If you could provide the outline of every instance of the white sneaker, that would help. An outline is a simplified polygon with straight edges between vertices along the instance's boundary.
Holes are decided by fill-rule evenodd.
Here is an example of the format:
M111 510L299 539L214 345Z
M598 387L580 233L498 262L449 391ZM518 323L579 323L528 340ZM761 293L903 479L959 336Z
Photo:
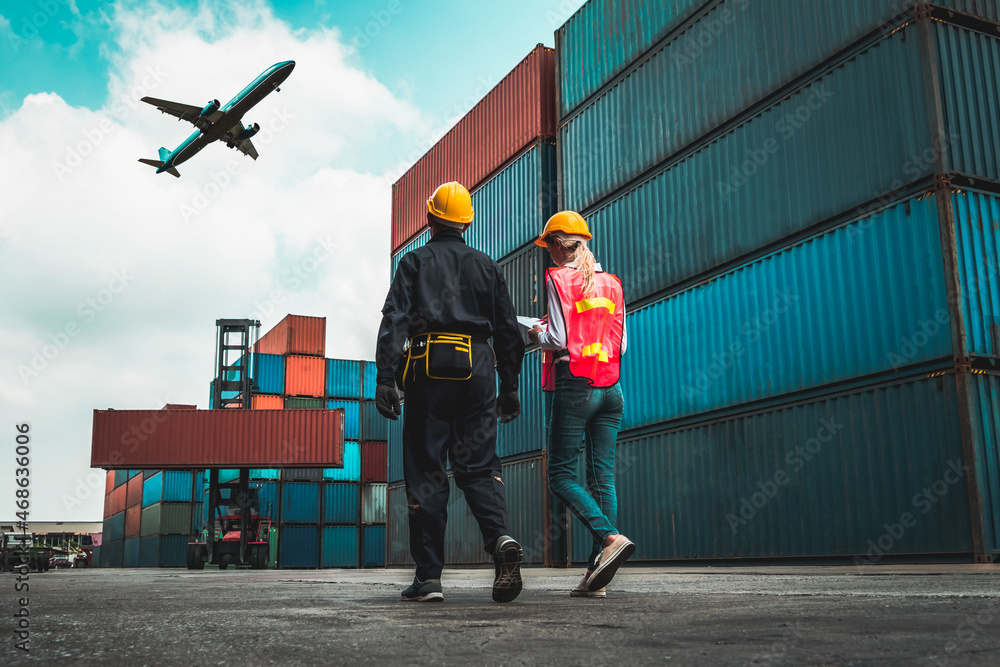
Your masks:
M621 564L625 562L635 551L635 545L625 535L620 535L609 545L604 548L599 558L597 566L587 583L588 590L597 591L603 588L611 581Z
M606 598L606 589L604 588L594 591L589 590L587 587L588 573L584 573L580 581L575 588L571 589L570 594L573 597Z

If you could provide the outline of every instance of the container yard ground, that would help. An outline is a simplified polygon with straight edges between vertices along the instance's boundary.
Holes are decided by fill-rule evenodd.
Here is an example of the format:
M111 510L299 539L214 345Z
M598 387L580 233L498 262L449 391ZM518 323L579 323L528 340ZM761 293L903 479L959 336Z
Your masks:
M490 601L490 570L445 570L443 604L401 603L397 596L413 574L408 570L252 570L106 569L52 571L30 577L30 656L15 650L8 631L2 663L81 664L176 665L207 664L475 664L660 664L683 665L802 664L931 665L1000 664L1000 567L981 565L915 565L865 567L647 567L622 569L605 600L569 598L568 591L578 580L580 570L525 568L525 590L515 602L503 606ZM14 604L12 591L4 599Z

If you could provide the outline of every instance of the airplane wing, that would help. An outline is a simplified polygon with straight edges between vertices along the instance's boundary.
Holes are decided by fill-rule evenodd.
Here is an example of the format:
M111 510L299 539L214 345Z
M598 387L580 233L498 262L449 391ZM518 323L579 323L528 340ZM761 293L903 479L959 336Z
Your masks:
M242 118L237 120L236 124L228 130L222 140L226 142L228 146L233 147L255 160L258 158L258 154L254 146L249 138L239 139L244 130Z
M211 124L223 116L224 112L218 110L206 117L202 117L201 114L203 107L199 107L150 97L144 97L140 100L156 107L159 111L176 117L181 120L185 120L191 123L196 127L203 130Z

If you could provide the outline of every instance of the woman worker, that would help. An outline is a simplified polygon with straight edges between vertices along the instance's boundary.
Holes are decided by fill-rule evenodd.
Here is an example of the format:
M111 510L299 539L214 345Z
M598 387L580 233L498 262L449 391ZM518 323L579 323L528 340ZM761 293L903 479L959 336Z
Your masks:
M620 357L626 348L624 297L619 277L603 272L586 243L593 238L585 221L576 211L562 211L549 218L536 244L547 249L555 266L546 272L549 314L547 331L537 325L528 332L529 338L544 348L543 390L555 392L547 436L549 459L548 486L553 495L567 505L595 537L586 575L570 594L575 597L606 597L605 589L620 565L632 555L636 546L616 529L617 503L614 475L616 440L625 402L619 385ZM576 464L582 440L586 441L586 475L589 492L576 481Z

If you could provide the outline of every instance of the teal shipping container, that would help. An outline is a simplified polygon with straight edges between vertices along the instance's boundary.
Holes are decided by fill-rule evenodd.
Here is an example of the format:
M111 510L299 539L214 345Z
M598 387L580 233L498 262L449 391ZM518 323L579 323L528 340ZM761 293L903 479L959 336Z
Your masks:
M384 525L368 525L363 528L363 558L362 567L368 568L379 567L385 567L386 563L386 526Z
M139 567L186 567L186 561L188 537L183 535L157 535L139 539Z
M361 418L362 422L361 433L361 441L384 441L388 439L389 425L390 420L387 419L379 413L373 401L363 401L361 405Z
M282 489L281 522L306 523L317 524L319 520L320 483L305 482L301 483L293 482L285 482Z
M337 468L323 469L323 480L330 481L341 481L356 482L360 481L361 475L361 447L360 442L349 440L344 440L344 468Z
M360 522L359 507L359 485L354 483L328 483L323 486L323 504L322 508L323 514L322 521L326 524L356 524Z
M320 547L319 534L320 528L315 525L282 525L279 530L278 545L278 564L280 568L317 568L321 565L319 551Z
M159 502L190 502L200 498L204 481L203 473L199 472L195 473L183 471L161 471L145 478L143 487L142 506L147 507Z
M409 540L408 513L405 486L392 486L387 489L386 557L386 565L391 566L410 566L415 565L410 557Z
M547 251L535 245L534 241L498 262L507 284L514 310L516 315L540 318L546 311L545 271L551 264ZM542 232L540 227L535 234Z
M129 476L129 471L120 469L114 471L114 489L128 482Z
M555 143L550 139L542 139L519 156L510 164L471 194L474 218L464 238L468 245L485 253L497 261L537 238L546 221L557 209Z
M278 489L280 485L276 482L252 482L251 486L257 489L260 506L260 512L262 516L266 516L276 522L281 518L278 513L279 511L279 494Z
M580 211L738 116L753 112L758 102L769 106L798 78L828 59L840 56L843 50L860 49L913 19L915 5L894 0L839 0L830 3L807 0L725 0L707 4L699 19L676 31L576 112L563 117L560 134L567 206ZM947 4L996 16L997 3L974 3L964 0ZM615 54L604 44L568 44L559 51L568 55L580 50ZM570 81L568 72L561 68L564 89ZM810 103L823 105L822 98Z
M281 469L250 469L250 480L273 480L280 479L281 475Z
M521 414L517 419L506 424L497 424L497 454L503 459L510 457L540 452L546 448L546 423L545 397L541 387L542 351L537 347L527 351L522 362L518 393L521 405Z
M124 539L123 554L123 567L139 567L139 538L136 537Z
M359 400L330 400L325 403L328 409L344 408L344 438L347 440L361 440L361 405Z
M363 389L362 377L363 373L364 361L336 359L327 359L326 392L328 397L346 398L355 400L361 397Z
M364 361L363 382L363 398L371 400L375 398L377 382L377 364L373 361Z
M101 567L118 568L123 567L124 549L124 539L109 541L102 544L102 558L105 560Z
M585 214L595 236L592 247L598 260L620 275L630 302L709 276L768 246L781 246L811 227L834 223L843 216L854 217L906 194L906 188L932 184L934 173L955 172L996 180L1000 175L1000 126L991 122L990 108L1000 108L1000 89L992 85L992 64L1000 59L1000 39L921 18L845 61L837 62L770 107L693 150L678 156ZM940 57L939 90L930 85L923 64L922 33L940 54L966 53L965 59ZM591 175L599 183L612 165L599 168L592 164ZM945 110L939 119L930 117L927 110L940 108ZM928 128L942 126L944 142ZM573 188L571 174L564 173L567 192Z
M104 519L102 534L107 541L119 541L124 539L125 523L125 512L120 512Z
M358 528L354 526L323 526L322 531L322 567L358 567L359 551Z

